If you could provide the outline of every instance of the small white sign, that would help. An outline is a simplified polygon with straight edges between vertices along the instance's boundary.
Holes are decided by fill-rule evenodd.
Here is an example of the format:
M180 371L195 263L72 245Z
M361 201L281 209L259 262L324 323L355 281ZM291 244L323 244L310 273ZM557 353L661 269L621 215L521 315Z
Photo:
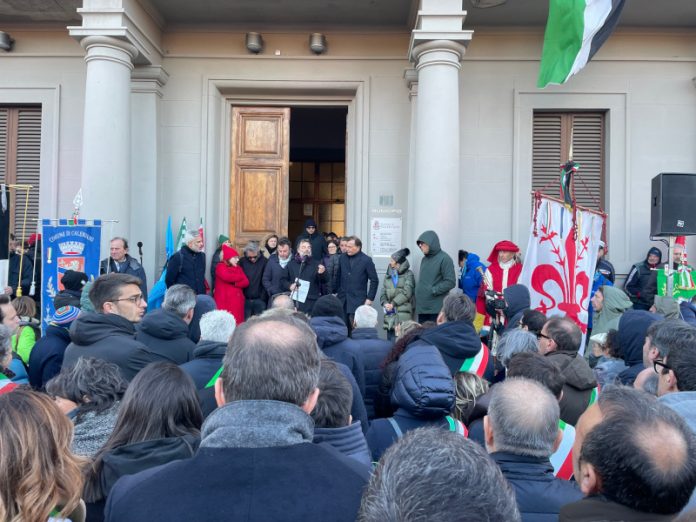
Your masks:
M390 256L392 253L401 248L402 234L402 217L373 217L371 220L370 235L371 233L371 252L373 256Z

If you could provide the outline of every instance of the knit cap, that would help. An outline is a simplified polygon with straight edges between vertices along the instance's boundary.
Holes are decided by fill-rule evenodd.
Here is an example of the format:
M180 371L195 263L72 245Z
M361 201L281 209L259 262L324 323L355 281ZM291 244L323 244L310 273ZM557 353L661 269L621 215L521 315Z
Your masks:
M61 279L62 284L67 290L81 291L84 285L89 279L86 273L72 270L67 270L63 275Z
M69 324L77 318L80 312L79 308L72 306L65 306L57 309L54 314L51 320L52 323L63 326Z
M231 259L234 257L239 257L239 255L237 251L229 245L223 244L222 247L223 259L226 260Z
M402 264L410 254L410 250L408 248L404 248L394 252L391 256L391 258L398 264Z
M311 315L314 317L338 317L344 320L344 312L342 303L335 295L327 295L319 298L314 305Z
M229 240L229 237L225 235L221 234L218 237L217 241L218 245L221 245Z

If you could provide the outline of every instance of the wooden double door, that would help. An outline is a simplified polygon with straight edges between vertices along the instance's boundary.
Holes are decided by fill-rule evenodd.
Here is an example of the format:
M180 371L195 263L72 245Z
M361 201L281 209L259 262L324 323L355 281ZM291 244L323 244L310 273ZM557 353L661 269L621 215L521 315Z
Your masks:
M288 227L289 172L290 132L290 108L274 107L232 107L230 206L229 214L230 238L233 244L240 247L252 240L260 240L267 234L287 235Z

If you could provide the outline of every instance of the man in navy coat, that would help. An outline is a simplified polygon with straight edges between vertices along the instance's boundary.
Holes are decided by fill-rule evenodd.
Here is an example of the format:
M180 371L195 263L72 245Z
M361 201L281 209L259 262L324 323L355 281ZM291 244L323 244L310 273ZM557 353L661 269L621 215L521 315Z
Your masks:
M376 295L379 282L374 263L371 258L362 252L362 242L357 236L350 236L346 243L346 252L340 256L334 283L332 288L336 289L338 297L343 301L346 317L346 322L350 331L352 327L355 311L360 305L372 305Z

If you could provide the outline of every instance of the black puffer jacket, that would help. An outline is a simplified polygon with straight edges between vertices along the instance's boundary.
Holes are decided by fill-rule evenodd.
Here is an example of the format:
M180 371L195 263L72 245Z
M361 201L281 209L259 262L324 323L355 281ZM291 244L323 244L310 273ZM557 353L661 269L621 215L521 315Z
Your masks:
M632 267L627 277L624 285L624 289L633 302L635 309L648 310L653 305L654 297L657 292L657 271L653 269L656 268L661 264L661 252L657 247L652 247L648 252L644 261L636 264ZM650 265L647 260L651 254L658 256L659 259L656 265Z
M151 362L160 361L167 361L178 365L190 361L193 357L193 352L196 345L189 337L189 327L182 319L172 312L159 308L145 315L137 330L136 339L146 345Z

